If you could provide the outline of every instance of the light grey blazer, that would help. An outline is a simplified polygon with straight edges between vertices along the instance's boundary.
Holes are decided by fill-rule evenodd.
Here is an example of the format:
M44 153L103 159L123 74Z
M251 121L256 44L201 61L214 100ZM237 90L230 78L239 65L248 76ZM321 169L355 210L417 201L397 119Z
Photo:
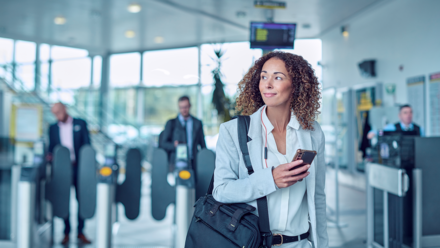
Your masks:
M250 177L243 160L237 134L237 119L221 124L216 151L216 160L213 197L219 202L228 203L239 203L243 202L257 207L256 199L268 195L277 190L273 178L271 168L263 168L262 154L263 144L261 121L260 117L262 108L250 116L250 125L248 135L252 140L247 143L254 172ZM306 130L299 128L297 135L301 149L316 150L318 154L314 160L309 170L310 175L305 178L306 184L308 209L309 213L310 230L311 234L308 239L314 244L314 247L324 248L328 248L327 222L326 219L326 198L324 189L325 185L325 169L324 152L325 144L324 135L319 124L315 121L314 126L314 131Z

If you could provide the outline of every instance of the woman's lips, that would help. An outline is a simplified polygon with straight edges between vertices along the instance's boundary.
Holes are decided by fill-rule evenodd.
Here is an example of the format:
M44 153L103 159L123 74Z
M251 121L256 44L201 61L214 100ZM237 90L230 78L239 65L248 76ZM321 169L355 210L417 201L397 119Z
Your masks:
M276 95L276 93L263 93L264 96L268 98L272 97Z

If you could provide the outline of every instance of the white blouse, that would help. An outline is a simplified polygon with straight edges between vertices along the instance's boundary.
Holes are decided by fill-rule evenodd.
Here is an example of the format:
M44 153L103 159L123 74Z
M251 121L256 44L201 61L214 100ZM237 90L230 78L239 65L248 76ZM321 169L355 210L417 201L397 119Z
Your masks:
M308 218L308 210L306 188L306 182L304 180L289 187L280 189L267 196L270 226L272 232L289 236L295 236L300 235L308 231L309 227ZM267 130L267 146L268 148L267 163L268 168L275 167L292 161L297 149L300 149L296 131L299 129L300 125L293 113L287 127L286 134L286 154L284 155L279 152L272 132L274 128L266 114L266 109L265 107L262 116L262 127L263 143L266 139L266 131L263 125L263 122ZM264 143L263 145L263 167L267 168L264 160Z

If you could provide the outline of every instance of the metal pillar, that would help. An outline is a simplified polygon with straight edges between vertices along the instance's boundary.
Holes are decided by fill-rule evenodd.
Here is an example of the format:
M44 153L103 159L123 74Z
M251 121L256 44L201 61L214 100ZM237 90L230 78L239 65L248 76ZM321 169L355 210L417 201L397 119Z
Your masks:
M111 248L111 240L113 219L112 210L114 199L113 201L114 190L114 186L109 183L99 182L97 188L97 206L98 212L97 210L96 242L96 248Z
M33 247L33 227L35 212L35 173L36 171L34 167L22 167L22 171L20 181L18 185L18 217L17 240L17 248L29 248Z
M111 246L113 217L112 210L113 210L115 193L115 181L113 177L113 173L111 167L102 167L100 171L100 177L99 182L97 186L97 211L96 224L96 248L110 248Z
M422 246L422 190L422 170L420 169L413 169L413 248L421 248Z
M185 186L179 185L176 189L176 226L177 230L176 235L176 243L177 243L176 247L184 247L188 229L189 227L193 212L194 197L195 193L194 188L191 189Z
M182 170L177 173L176 186L176 198L175 219L176 223L175 242L175 248L184 248L187 234L191 219L194 210L193 207L195 200L195 183L193 170L188 170Z

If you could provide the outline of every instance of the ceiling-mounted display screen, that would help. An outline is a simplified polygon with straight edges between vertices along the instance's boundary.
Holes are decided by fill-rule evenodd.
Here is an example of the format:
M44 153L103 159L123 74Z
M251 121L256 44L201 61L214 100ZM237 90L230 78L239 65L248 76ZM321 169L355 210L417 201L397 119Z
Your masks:
M255 22L251 22L250 31L250 48L259 48L267 50L280 49L294 49L294 44L296 27L296 23L275 23Z

